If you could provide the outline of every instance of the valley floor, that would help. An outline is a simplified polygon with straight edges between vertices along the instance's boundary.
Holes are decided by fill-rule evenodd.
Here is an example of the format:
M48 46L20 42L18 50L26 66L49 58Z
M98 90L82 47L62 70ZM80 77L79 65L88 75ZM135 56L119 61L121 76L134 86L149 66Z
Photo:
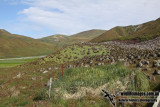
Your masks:
M3 68L14 67L18 65L31 62L38 59L39 58L45 57L43 56L34 56L32 57L26 57L12 58L8 58L0 59L0 68Z

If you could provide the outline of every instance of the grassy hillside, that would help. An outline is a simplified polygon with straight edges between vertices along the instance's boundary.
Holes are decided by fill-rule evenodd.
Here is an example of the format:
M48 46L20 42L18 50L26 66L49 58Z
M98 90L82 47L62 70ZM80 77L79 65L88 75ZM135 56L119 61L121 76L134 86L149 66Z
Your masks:
M64 41L68 40L68 36L66 35L56 34L58 35L54 35L46 37L39 39L41 41L54 44L59 45L63 43L63 41ZM64 42L64 44L65 44L65 43Z
M92 46L92 47L88 45L78 46L80 45L76 45L72 46L69 46L58 52L44 58L41 62L42 63L44 63L48 61L52 61L58 63L56 64L60 64L73 61L81 59L85 57L94 56L103 55L101 54L105 55L110 53L109 52L106 47L102 45Z
M160 36L160 17L159 19L145 23L138 25L132 26L120 27L120 26L113 28L112 29L107 31L98 37L91 40L91 42L103 42L111 40L131 40L144 41L152 39L156 37Z
M3 69L5 68L0 68L0 86L2 87L0 93L0 106L32 106L45 106L50 107L55 106L60 106L64 107L69 106L78 107L91 105L96 107L99 106L106 106L112 107L108 100L105 99L101 90L104 89L111 93L115 93L114 91L134 90L135 91L151 91L151 89L155 89L160 82L159 75L155 75L155 80L150 79L154 68L150 68L153 61L149 61L148 70L143 72L143 69L135 68L137 64L140 60L135 57L134 65L131 61L131 65L128 65L126 62L122 63L117 63L117 59L119 59L121 55L125 59L127 58L124 56L133 55L140 55L143 60L142 54L148 56L141 50L136 52L136 50L132 49L113 47L109 45L101 44L82 43L68 46L62 49L57 52L35 61L30 63L25 64L11 68ZM53 78L51 97L49 101L49 89L48 82L51 77ZM138 106L140 107L144 107L145 103L139 103ZM64 70L62 77L62 62ZM127 62L129 62L134 59L128 59ZM128 105L124 105L129 107L133 107L134 105L130 106ZM149 51L144 51L149 54ZM154 57L155 60L159 57Z
M31 62L39 59L40 58L45 57L43 56L35 56L31 57L26 57L16 58L12 58L0 59L0 68L7 68L12 67L23 64Z
M69 69L64 71L64 75L63 77L57 74L61 72L62 71L57 71L51 72L47 75L42 73L39 71L32 72L35 70L35 66L33 70L31 65L30 70L26 69L21 70L21 76L14 79L11 79L17 75L15 74L19 74L17 70L21 69L15 69L13 74L13 72L8 75L6 79L8 79L7 82L2 81L0 84L4 86L3 87L0 93L3 97L1 97L0 102L0 106L33 106L37 105L50 107L55 106L53 107L59 106L66 107L70 106L74 106L78 107L85 106L93 107L93 106L97 107L104 106L108 105L108 107L112 107L108 100L104 99L102 94L101 89L104 89L110 92L110 93L114 93L115 90L135 90L139 91L141 90L146 91L150 88L149 86L149 82L146 76L141 72L139 72L127 69L121 64L113 64L115 65L99 66L98 66L90 68L75 68ZM48 81L50 76L53 77L53 82L52 86L51 97L49 101L48 92L48 88L50 87L44 85ZM132 82L134 81L130 78L133 72L136 75L134 80L139 82ZM4 73L0 72L0 76L3 75L3 78L6 77L6 73ZM20 94L17 95L13 94L16 92ZM1 77L0 80L2 79ZM81 94L76 94L79 93Z
M98 36L105 32L106 32L106 30L102 30L94 29L92 30L90 30L78 33L70 36L70 37L75 38L81 38L79 37L84 38L93 38Z
M54 35L46 37L39 39L40 40L44 42L50 43L54 44L58 46L63 46L72 44L80 42L86 42L100 35L106 31L104 30L91 30L87 31L81 32L80 33L69 36L63 35L58 34L60 35Z
M35 40L35 39L23 36L14 34L12 34L4 30L0 30L0 58L11 57L17 57L28 56L32 56L43 55L51 53L54 51L54 45L52 44L45 43L38 40Z

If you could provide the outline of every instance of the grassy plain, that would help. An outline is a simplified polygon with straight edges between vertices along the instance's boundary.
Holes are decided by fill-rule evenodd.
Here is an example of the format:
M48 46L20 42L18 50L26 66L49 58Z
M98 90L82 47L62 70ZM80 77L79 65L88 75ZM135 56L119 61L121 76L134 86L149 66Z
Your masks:
M31 62L38 59L38 57L28 58L24 58L26 57L22 58L19 58L15 59L17 58L9 59L1 59L0 62L0 68L5 68L14 67L18 65L26 63Z

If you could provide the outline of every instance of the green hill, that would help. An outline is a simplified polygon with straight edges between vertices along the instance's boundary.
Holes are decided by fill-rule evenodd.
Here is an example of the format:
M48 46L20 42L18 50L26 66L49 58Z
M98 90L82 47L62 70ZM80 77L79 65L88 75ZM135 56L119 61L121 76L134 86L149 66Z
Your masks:
M90 38L88 39L96 37L104 33L105 31L106 33L106 30L102 30L94 29L92 30L90 30L78 33L70 36L72 38L81 38L79 37L84 38Z
M144 41L152 39L156 37L160 36L160 17L159 19L145 23L138 25L132 25L124 27L120 27L120 26L112 28L96 38L92 39L91 42L103 42L111 40L136 40L140 42L140 41Z
M95 30L90 30L82 32L69 36L59 34L46 37L38 39L44 42L55 44L55 45L60 46L68 45L73 44L79 42L86 42L100 35L106 31L104 30L97 30L93 29Z
M12 34L4 30L0 29L0 58L10 57L14 57L31 56L44 55L52 53L54 50L54 45L52 44L44 43L38 40L31 38L20 35Z
M69 39L67 35L57 34L58 35L53 35L46 37L38 39L43 42L49 43L59 46L67 44L67 43L63 41L67 41Z

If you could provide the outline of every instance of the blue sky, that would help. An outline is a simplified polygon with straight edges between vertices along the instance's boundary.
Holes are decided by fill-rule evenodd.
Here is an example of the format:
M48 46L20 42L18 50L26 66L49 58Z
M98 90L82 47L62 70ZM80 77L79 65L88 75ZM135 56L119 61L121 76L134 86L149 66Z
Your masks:
M35 38L39 38L55 34L62 34L71 35L83 31L93 29L105 29L107 30L113 27L118 26L134 25L149 21L154 20L160 17L160 0L0 0L0 29L5 29L11 33L24 35Z

